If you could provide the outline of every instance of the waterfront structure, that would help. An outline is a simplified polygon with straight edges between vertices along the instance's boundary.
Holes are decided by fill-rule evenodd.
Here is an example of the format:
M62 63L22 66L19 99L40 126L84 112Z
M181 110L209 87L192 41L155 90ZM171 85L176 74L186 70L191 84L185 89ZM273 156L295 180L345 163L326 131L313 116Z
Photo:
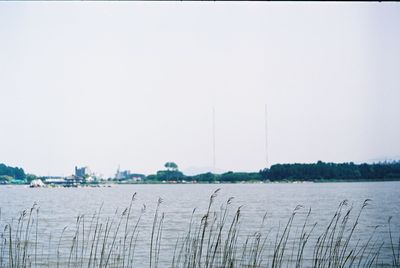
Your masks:
M83 183L83 178L75 175L70 175L72 176L69 176L65 178L65 182L64 185L68 187L74 187L79 185Z
M129 178L131 173L130 174L130 170L125 170L121 171L118 167L115 177L115 179L120 180L128 179Z
M75 176L83 178L91 176L91 171L88 166L84 167L78 168L79 167L75 166Z
M131 173L130 170L122 170L122 171L118 168L115 176L115 180L122 181L132 180L132 181L136 182L140 181L145 178L145 175L143 174L135 173Z
M44 181L46 184L55 185L62 185L66 183L65 178L63 177L43 177Z

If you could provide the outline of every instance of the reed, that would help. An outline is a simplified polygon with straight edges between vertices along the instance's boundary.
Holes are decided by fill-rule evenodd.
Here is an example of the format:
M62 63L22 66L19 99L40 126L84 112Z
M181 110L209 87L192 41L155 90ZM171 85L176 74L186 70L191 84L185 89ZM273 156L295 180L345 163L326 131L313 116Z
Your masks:
M366 200L357 212L346 200L340 203L331 219L319 234L316 231L318 223L312 221L312 211L301 206L295 207L285 224L277 226L270 225L270 214L265 213L257 229L250 232L242 220L243 207L233 207L234 199L230 198L217 207L216 202L220 189L216 189L211 195L204 213L194 208L185 231L177 233L175 243L165 240L163 235L166 221L161 198L157 201L151 226L145 226L141 220L146 213L146 205L142 207L138 213L134 213L136 193L132 197L127 207L121 212L117 209L112 216L102 216L103 205L89 217L83 214L77 216L74 226L65 226L58 235L52 234L43 234L40 228L39 207L35 203L30 209L22 211L16 219L5 221L0 210L0 268L29 267L122 267L151 267L195 268L268 267L274 268L287 267L389 267L400 267L400 237L397 241L392 232L391 217L388 221L388 242L376 237L377 226L372 228L370 237L364 240L356 237L357 228L362 220L363 211L368 207L370 200ZM142 254L148 246L147 262L142 258L136 259L135 251L139 248ZM379 259L383 249L390 253L391 261ZM140 232L146 234L148 241L139 237Z

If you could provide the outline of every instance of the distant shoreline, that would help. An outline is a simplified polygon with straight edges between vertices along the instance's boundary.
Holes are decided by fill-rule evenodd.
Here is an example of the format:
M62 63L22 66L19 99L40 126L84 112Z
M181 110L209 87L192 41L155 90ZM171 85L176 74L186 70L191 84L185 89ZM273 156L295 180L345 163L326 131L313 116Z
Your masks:
M199 182L193 183L191 182L187 183L178 182L174 183L170 182L140 182L120 183L110 182L106 183L90 184L83 184L76 186L49 185L47 185L40 187L31 187L34 188L109 188L115 186L140 185L197 185L195 184L204 185L221 185L244 184L315 184L338 183L365 183L372 182L370 183L381 182L400 182L400 177L395 179L391 179L351 180L331 180L309 181L254 181L250 182L246 181L234 182ZM28 183L23 184L0 184L0 186L6 187L13 186L24 186L30 188Z
M67 176L37 176L33 174L26 174L22 168L6 166L0 163L0 184L11 185L21 184L25 185L29 184L32 187L58 186L69 187L89 186L94 187L106 185L121 184L202 184L241 183L316 183L339 182L400 181L400 161L376 163L372 164L354 164L353 162L343 163L328 163L320 161L316 163L309 163L275 164L268 168L261 169L257 172L238 172L230 171L220 174L209 172L189 176L180 171L177 164L173 162L168 162L164 165L165 169L157 171L155 174L146 175L137 173L133 173L129 170L120 170L119 167L115 176L108 178L98 176L87 167L75 167L74 174Z

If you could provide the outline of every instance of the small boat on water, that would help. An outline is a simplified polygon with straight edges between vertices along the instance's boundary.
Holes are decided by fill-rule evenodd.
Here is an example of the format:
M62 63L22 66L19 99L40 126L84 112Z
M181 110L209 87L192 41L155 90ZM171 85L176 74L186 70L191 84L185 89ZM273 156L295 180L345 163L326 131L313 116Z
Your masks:
M32 180L29 187L32 188L41 188L46 187L46 186L41 179L34 179L36 180Z

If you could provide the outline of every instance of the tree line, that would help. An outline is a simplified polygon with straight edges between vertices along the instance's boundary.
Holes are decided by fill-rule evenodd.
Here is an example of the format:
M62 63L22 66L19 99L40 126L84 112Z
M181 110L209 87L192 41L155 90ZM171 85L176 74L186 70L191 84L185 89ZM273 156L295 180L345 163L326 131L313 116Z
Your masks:
M383 162L371 164L354 164L353 162L345 163L327 163L320 161L316 163L275 164L268 168L263 169L258 172L234 172L230 171L222 174L214 174L210 172L191 176L187 176L177 169L177 165L174 163L174 169L161 170L155 174L145 177L150 181L188 181L207 182L211 183L216 182L226 183L266 181L276 182L307 181L313 182L336 181L360 181L393 180L400 180L400 161L388 162Z
M7 182L11 182L13 179L18 180L25 180L26 176L26 175L23 169L18 167L13 167L7 166L4 164L0 163L0 183L3 182L3 183Z
M165 165L166 170L161 170L154 174L146 176L145 180L149 182L181 182L185 181L190 182L197 181L195 182L212 183L218 182L225 183L245 182L268 181L274 182L297 181L310 181L314 182L333 181L355 181L400 180L400 161L388 162L383 162L370 164L339 163L327 163L320 161L316 163L275 164L268 168L263 169L258 172L235 172L231 171L220 174L215 174L210 172L189 176L186 175L178 169L178 165L173 162L167 162ZM0 163L0 183L9 183L13 180L26 181L28 182L37 177L34 175L26 174L22 168L16 167L10 167Z
M375 163L373 164L354 164L353 162L347 163L327 163L320 161L316 163L306 164L294 163L296 164L279 164L273 165L268 169L264 169L260 171L263 179L273 181L280 181L284 180L291 181L299 180L304 181L327 181L331 180L333 181L348 180L357 181L380 180L400 180L400 161Z

